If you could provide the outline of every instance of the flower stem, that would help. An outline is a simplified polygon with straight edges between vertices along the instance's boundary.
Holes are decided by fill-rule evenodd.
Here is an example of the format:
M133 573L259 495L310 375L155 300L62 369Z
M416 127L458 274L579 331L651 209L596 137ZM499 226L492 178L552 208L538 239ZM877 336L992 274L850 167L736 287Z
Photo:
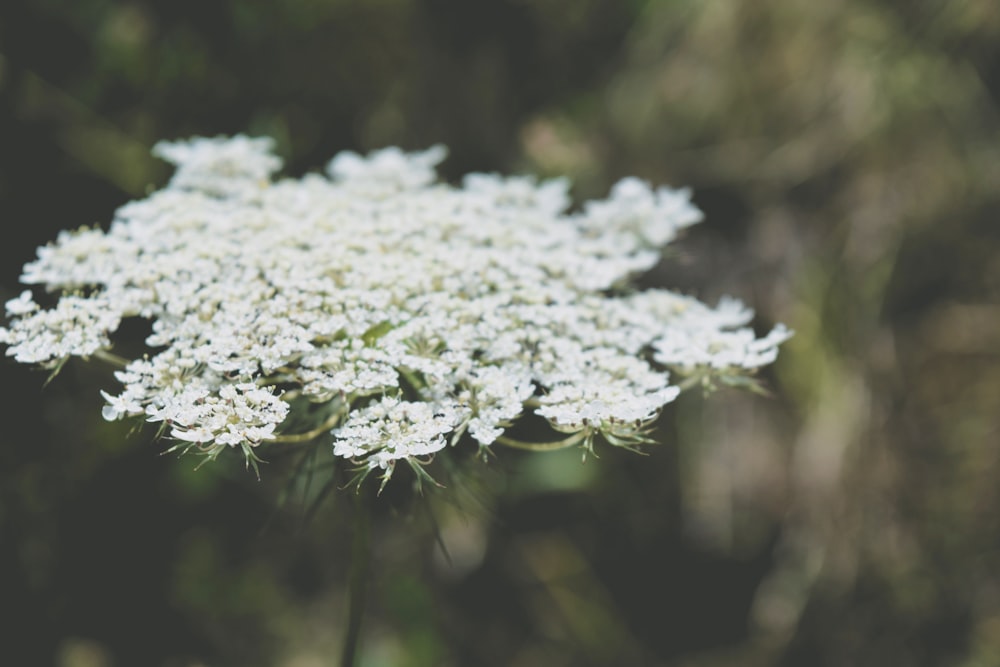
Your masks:
M267 442L288 443L295 443L308 442L330 430L341 420L342 412L339 410L333 414L321 425L307 432L298 434L279 435L275 435L267 439Z
M529 442L518 440L505 436L501 436L495 441L501 444L513 448L531 451L553 451L570 447L575 445L586 439L589 432L585 429L561 440L542 442Z
M347 595L348 617L343 640L340 667L354 667L357 656L361 628L367 595L367 585L369 568L371 559L370 538L370 517L371 505L368 494L359 489L355 495L355 509L351 556Z
M118 368L125 368L128 364L130 360L103 349L99 349L92 354L93 357L109 363Z

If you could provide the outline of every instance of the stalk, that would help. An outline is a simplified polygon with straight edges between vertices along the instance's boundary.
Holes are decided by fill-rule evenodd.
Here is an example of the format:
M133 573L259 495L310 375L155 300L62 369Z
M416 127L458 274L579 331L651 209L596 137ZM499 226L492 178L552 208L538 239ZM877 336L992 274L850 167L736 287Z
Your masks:
M355 507L351 554L351 561L348 584L348 620L343 640L340 667L354 667L357 658L361 629L367 598L367 587L371 558L370 530L371 506L369 495L359 488L355 494Z

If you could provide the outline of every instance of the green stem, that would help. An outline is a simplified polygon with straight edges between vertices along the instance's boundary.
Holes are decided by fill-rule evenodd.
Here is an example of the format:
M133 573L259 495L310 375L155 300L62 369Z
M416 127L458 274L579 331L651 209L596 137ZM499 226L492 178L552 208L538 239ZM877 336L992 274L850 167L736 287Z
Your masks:
M130 361L107 350L99 349L92 354L93 357L109 363L118 368L125 368Z
M686 377L677 385L682 392L686 391L700 384L704 386L708 377L704 372L698 372Z
M360 488L355 495L355 505L354 528L352 539L351 561L348 584L348 620L345 631L340 663L340 667L354 667L357 657L361 628L367 595L368 576L371 558L370 537L370 508L369 495Z
M288 443L293 443L308 442L330 430L339 422L342 415L340 409L333 414L321 425L305 433L273 436L267 439L267 442Z
M509 447L530 451L554 451L570 447L575 445L586 439L588 433L587 428L561 440L542 442L529 442L518 440L505 436L501 436L495 441Z

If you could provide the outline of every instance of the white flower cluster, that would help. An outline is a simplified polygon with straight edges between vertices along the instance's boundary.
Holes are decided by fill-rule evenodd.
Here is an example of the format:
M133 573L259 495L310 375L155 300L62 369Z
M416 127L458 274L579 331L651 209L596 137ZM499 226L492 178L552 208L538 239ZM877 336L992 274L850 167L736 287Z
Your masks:
M437 181L434 167L446 154L442 147L409 154L392 147L366 156L340 153L322 174L271 182L280 165L269 140L238 137L158 144L155 153L177 165L169 186L119 210L108 231L87 228L63 233L26 266L21 280L61 295L53 308L40 307L29 290L7 303L8 326L0 329L0 341L18 362L56 366L70 356L112 356L110 336L127 317L151 322L148 354L128 362L116 375L124 388L117 394L106 393L105 419L139 416L165 424L170 436L212 455L237 445L249 456L261 442L291 440L304 435L282 431L292 405L321 404L332 417L319 432L331 438L334 453L389 476L397 461L419 462L466 436L484 448L496 442L531 446L503 435L522 415L531 411L588 448L596 435L623 447L640 443L662 407L676 397L683 378L745 375L772 361L790 332L781 325L760 339L746 326L753 313L733 299L712 307L666 290L628 291L628 278L653 266L676 233L702 218L684 190L656 189L633 177L616 184L608 198L569 213L568 182L472 173L458 188Z

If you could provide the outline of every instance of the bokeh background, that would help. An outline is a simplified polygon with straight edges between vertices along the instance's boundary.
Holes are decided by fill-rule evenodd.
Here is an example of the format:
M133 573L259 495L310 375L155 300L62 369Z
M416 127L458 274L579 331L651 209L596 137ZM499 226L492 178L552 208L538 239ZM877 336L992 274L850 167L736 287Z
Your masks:
M683 395L662 420L661 445L644 457L606 449L582 466L577 451L537 456L502 450L482 475L462 479L419 502L390 488L373 522L374 557L362 665L531 666L1000 665L1000 5L993 0L354 0L3 0L0 20L0 298L17 296L19 268L61 229L108 223L117 207L164 183L170 172L148 154L158 139L243 132L275 136L290 176L321 168L339 149L450 147L443 173L453 181L469 170L570 175L578 201L603 194L622 175L691 188L707 217L643 283L671 286L709 301L731 293L756 306L761 331L782 320L798 332L764 378L773 395ZM43 389L46 375L7 362L0 369L0 665L75 667L308 667L335 664L343 624L352 509L349 492L333 492L310 514L322 484L287 486L292 463L276 453L258 481L235 461L194 470L195 459L165 456L147 432L101 421L98 388L115 386L108 369L73 363Z

